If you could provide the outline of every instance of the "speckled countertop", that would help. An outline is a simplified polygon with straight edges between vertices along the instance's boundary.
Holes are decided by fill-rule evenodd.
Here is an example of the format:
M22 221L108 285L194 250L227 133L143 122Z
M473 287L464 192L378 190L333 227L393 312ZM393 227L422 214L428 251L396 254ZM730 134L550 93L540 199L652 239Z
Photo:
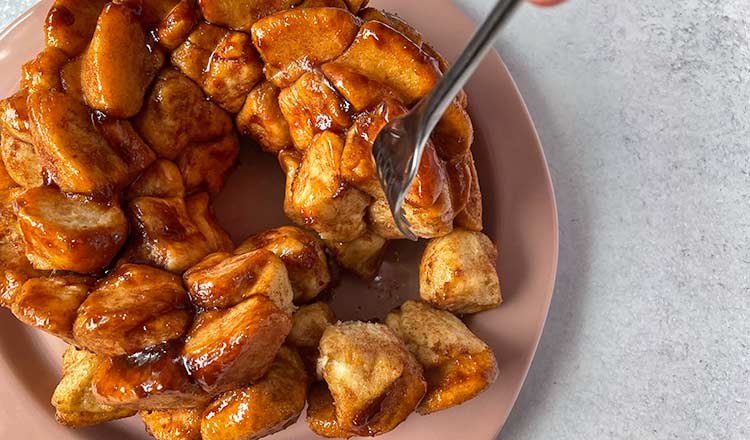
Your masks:
M518 83L538 127L553 174L560 213L561 249L558 285L543 340L523 392L501 436L502 440L551 439L719 439L744 440L750 438L750 6L746 0L575 0L551 11L525 7L506 31L498 47ZM34 0L0 0L0 28L32 5ZM490 0L459 0L476 19L489 7Z

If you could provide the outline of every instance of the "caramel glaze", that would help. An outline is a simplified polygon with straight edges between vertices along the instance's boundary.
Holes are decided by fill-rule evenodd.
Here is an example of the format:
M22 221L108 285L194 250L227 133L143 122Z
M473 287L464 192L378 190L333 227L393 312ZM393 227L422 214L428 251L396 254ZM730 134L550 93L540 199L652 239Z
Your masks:
M193 316L193 309L178 277L151 267L131 264L126 264L119 267L107 278L99 282L97 287L80 307L74 330L75 339L80 346L96 353L111 356L127 355L137 353L149 347L182 337L192 322Z
M99 402L118 407L139 410L147 409L152 410L201 407L209 403L211 397L192 381L185 368L181 354L182 341L174 341L153 347L133 355L112 358L101 366L94 375L93 392Z

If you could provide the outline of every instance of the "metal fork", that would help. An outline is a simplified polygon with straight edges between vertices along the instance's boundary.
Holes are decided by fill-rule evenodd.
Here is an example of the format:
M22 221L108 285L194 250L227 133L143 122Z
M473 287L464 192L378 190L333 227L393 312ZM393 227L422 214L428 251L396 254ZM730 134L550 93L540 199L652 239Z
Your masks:
M373 154L376 161L378 175L398 228L406 238L415 241L419 239L413 232L404 212L404 202L417 173L425 148L430 136L445 112L468 81L492 46L502 26L522 0L500 0L479 28L469 44L456 62L444 76L431 93L426 96L407 114L391 121L381 130L373 146Z

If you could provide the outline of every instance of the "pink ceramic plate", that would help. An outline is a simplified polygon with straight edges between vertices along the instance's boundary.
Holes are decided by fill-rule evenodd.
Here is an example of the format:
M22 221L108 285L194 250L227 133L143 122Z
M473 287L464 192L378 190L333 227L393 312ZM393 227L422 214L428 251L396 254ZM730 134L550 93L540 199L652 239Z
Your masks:
M500 245L499 269L505 302L501 308L469 318L470 327L493 347L500 364L501 375L497 383L478 398L459 407L426 417L415 415L383 439L492 440L501 429L519 393L541 335L553 291L558 256L558 234L555 202L548 170L533 124L511 77L499 57L493 54L483 65L467 89L471 104L470 111L478 134L474 149L484 194L486 232ZM64 347L61 342L17 322L8 311L1 310L0 318L0 439L148 439L137 417L95 428L73 431L57 425L49 399L60 376L60 356ZM216 198L216 207L220 220L237 241L259 231L288 223L282 214L283 178L274 159L246 145L238 167L224 192ZM333 307L341 319L382 318L387 311L417 294L418 262L422 247L400 242L392 247L380 278L369 286L353 279L346 278L333 297ZM413 24L450 59L454 58L470 37L474 26L449 0L431 0L427 8L423 2L405 2L397 0L376 0L373 5L397 12ZM0 34L0 96L7 96L16 89L21 65L35 56L43 46L42 24L52 0L44 0ZM318 438L306 428L303 414L301 422L271 438L300 440Z

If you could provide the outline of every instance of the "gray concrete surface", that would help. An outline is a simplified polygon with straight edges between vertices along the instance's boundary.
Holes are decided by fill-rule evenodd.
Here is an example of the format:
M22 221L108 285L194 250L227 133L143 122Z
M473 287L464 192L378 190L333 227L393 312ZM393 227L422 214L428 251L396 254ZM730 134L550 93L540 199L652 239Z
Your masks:
M539 129L554 178L560 211L561 247L559 280L546 331L524 390L501 436L503 440L542 439L721 439L742 440L750 438L750 132L750 4L745 0L575 0L551 11L525 7L510 26L498 46L515 77ZM30 0L0 0L0 27L34 3ZM459 0L475 18L479 18L491 2L487 0Z

